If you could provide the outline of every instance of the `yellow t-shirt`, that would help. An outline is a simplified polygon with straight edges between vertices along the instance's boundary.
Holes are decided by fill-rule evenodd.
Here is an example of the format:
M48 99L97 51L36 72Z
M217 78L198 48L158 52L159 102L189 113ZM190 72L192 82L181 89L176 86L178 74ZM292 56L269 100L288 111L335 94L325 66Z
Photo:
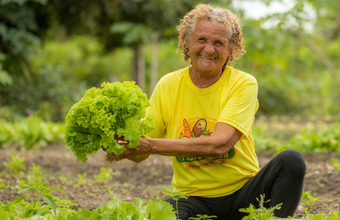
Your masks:
M222 122L228 124L239 130L242 134L241 138L227 154L221 157L209 158L195 158L171 157L173 165L173 178L172 183L176 191L192 196L217 197L231 194L239 189L252 177L260 170L257 157L255 153L252 131L253 124L258 106L257 94L258 88L256 79L252 76L244 72L239 71L227 66L220 79L213 85L207 88L201 89L196 87L192 82L189 75L189 67L185 68L165 75L158 83L150 99L151 105L148 109L148 114L150 114L156 119L156 128L148 137L159 138L177 139L184 138L196 138L204 135L209 136L214 129L216 122Z

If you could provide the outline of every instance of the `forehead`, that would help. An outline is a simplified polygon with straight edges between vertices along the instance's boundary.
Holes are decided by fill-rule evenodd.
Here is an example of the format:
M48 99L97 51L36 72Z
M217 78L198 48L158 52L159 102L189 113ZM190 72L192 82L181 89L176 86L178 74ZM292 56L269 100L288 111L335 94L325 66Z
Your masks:
M197 22L193 33L193 37L198 37L202 36L203 37L216 38L220 39L222 38L227 40L229 39L231 35L231 31L230 27L223 23L219 22L213 22L206 20L200 20L198 21Z

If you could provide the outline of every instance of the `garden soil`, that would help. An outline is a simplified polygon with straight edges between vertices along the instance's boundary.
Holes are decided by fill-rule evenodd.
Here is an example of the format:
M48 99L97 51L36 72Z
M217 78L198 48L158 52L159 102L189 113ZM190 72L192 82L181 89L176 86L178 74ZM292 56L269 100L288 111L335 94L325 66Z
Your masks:
M42 175L42 181L47 181L49 186L54 186L64 191L63 193L52 189L53 195L63 199L67 199L75 203L72 208L76 209L83 208L91 210L97 208L106 203L110 200L118 198L128 202L132 202L134 198L138 197L144 199L166 198L168 196L163 193L164 190L171 190L172 168L170 158L156 155L152 155L146 160L138 164L127 160L117 162L108 164L105 160L105 153L100 150L97 154L88 156L88 160L86 163L78 161L69 148L62 145L49 145L39 150L29 151L19 151L12 148L0 148L0 180L5 179L5 186L0 191L0 200L5 203L13 201L22 195L17 194L17 190L15 187L19 179L23 179L27 176L32 164L39 165ZM324 211L324 216L328 216L333 211L340 211L340 170L335 167L330 161L332 157L340 159L340 153L328 152L330 153L317 153L304 155L307 165L307 171L304 184L305 191L308 192L317 200L314 205L310 210L312 214L318 214ZM25 158L25 163L26 168L22 176L10 176L4 163L10 163L12 154ZM114 173L111 180L106 183L98 183L97 180L101 167L111 168ZM272 152L262 152L257 154L262 168L274 155ZM297 210L294 217L301 218L305 217L304 213Z

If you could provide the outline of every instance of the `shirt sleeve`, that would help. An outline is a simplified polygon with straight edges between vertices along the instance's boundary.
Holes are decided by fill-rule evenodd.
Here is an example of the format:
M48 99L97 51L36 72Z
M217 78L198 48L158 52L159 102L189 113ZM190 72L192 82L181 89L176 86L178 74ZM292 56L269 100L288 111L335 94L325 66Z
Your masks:
M230 92L228 96L228 100L221 113L219 117L218 122L222 122L230 125L234 127L238 130L244 135L248 138L251 134L251 131L255 117L255 114L259 106L257 97L258 91L258 87L256 79L254 77L250 77L242 82L239 82Z

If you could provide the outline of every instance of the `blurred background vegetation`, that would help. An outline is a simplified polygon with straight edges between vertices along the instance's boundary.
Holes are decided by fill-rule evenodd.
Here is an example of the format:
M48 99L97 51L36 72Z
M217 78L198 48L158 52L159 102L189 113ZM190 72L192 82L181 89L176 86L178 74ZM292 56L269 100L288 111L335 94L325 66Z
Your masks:
M229 8L241 17L247 53L235 63L235 68L248 72L257 78L259 85L259 99L260 103L259 116L325 117L331 120L340 117L340 0L289 0L291 6L283 13L265 13L257 18L248 16L242 5L247 0L213 0L209 1L183 0L92 0L83 1L75 0L62 1L58 0L0 0L0 120L11 122L33 115L51 122L63 122L68 109L81 98L86 90L92 87L99 87L102 82L133 80L150 96L157 80L165 74L188 65L183 60L181 54L176 52L177 42L176 26L183 15L199 3L207 3ZM280 0L256 0L268 5L278 2L287 2Z

